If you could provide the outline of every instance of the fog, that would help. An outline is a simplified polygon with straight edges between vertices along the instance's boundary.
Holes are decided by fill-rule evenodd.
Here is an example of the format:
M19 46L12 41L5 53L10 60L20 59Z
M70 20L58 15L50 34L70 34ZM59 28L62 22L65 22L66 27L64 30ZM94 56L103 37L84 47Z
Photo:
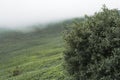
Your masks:
M120 1L118 0L0 0L0 27L9 28L19 28L36 24L40 24L52 22L66 19L70 19L71 18L84 16L85 14L90 15L92 15L94 12L99 11L103 4L104 4L109 8L111 9L114 8L120 9Z

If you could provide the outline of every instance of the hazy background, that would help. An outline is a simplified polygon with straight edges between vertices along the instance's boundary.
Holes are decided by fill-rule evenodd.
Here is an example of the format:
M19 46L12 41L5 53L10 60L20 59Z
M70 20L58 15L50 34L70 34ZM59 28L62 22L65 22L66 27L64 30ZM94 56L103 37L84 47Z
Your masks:
M103 4L106 4L107 7L111 9L114 8L120 9L120 1L118 0L0 0L0 27L18 28L27 26L40 23L46 23L56 21L72 18L77 17L84 16L85 14L92 15L94 12L99 11Z

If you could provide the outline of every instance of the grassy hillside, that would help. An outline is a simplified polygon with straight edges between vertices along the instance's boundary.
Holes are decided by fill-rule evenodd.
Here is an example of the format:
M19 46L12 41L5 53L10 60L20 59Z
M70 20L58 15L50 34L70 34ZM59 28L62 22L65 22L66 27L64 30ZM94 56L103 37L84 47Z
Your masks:
M61 35L62 28L60 27L50 27L41 30L37 29L36 31L28 33L14 32L10 32L3 34L5 35L0 38L0 80L63 80L64 78L62 63L63 63L62 53L64 49L63 47L63 43ZM18 69L19 74L15 76L13 71L17 71Z
M55 23L46 25L46 28L40 29L38 28L40 27L35 27L33 31L31 32L23 33L25 32L12 31L8 31L4 33L2 31L2 35L0 35L0 80L65 80L66 76L64 74L64 69L62 65L63 63L63 58L64 44L62 38L62 34L63 28L66 24L70 24L76 19L72 19L73 20L67 20L59 23ZM76 20L80 21L82 19L77 19Z

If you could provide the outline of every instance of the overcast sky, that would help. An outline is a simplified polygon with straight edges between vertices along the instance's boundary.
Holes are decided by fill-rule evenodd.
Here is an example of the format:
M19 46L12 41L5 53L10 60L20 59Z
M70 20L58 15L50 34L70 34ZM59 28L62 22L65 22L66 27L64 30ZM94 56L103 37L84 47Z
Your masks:
M26 26L39 23L52 22L57 20L61 20L66 19L77 17L84 16L85 14L92 15L94 12L99 11L103 4L106 4L107 7L111 9L114 8L120 9L120 0L0 0L0 27L10 27L14 28L17 27L17 28L21 26Z

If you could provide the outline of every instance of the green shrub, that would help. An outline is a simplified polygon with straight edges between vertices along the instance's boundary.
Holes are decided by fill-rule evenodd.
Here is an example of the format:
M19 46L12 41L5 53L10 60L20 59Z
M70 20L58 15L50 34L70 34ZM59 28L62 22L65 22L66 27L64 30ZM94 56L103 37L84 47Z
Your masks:
M65 32L64 38L67 46L66 45L66 50L64 53L65 63L65 67L67 71L69 74L69 76L74 78L74 80L120 80L120 33L120 15L118 11L119 10L114 9L110 10L104 6L101 12L96 13L92 16L85 16L85 17L84 21L80 22L76 22L71 25L68 28Z
M16 76L21 74L21 71L19 67L16 67L12 72L12 76Z

